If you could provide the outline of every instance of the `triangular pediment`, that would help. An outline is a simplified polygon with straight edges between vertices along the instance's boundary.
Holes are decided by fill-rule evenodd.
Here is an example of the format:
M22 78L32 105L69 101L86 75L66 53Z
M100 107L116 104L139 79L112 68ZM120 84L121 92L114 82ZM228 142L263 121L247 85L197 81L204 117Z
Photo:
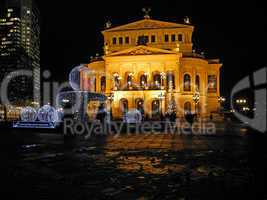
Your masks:
M176 54L176 52L168 50L165 50L157 48L151 47L141 45L139 46L133 47L131 48L116 52L110 54L107 56L129 56L146 55L152 55L169 54Z
M158 20L148 19L145 19L141 20L124 25L119 26L112 28L104 30L103 33L106 32L126 31L136 30L155 29L165 29L184 28L193 28L193 26L182 24L171 22L167 22Z

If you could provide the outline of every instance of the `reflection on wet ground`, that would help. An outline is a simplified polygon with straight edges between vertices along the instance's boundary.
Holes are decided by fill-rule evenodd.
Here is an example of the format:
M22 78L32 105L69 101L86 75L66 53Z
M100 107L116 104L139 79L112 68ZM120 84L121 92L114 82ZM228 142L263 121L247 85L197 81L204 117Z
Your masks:
M80 137L65 140L61 135L37 134L32 135L14 136L19 138L15 144L16 150L6 160L5 176L10 187L10 199L53 199L57 198L77 200L84 199L202 199L230 199L234 198L251 199L261 199L252 197L251 194L255 195L254 187L257 181L257 174L252 170L257 170L257 166L250 163L251 154L257 153L249 135L245 134L234 136L186 136L166 134L144 135L122 135L118 137L106 136L93 137L86 141ZM266 154L261 151L263 161L266 160Z
M206 141L202 140L191 140L190 145L189 142L185 140L187 139L177 135L164 134L160 135L135 135L121 136L117 138L111 137L107 139L107 143L105 146L105 155L110 158L114 159L118 163L117 167L122 170L130 172L142 172L150 174L167 174L172 171L173 172L180 172L185 171L186 167L184 164L182 164L174 153L170 155L167 153L170 151L175 152L184 150L186 148L191 149L195 146L199 149L204 149L209 147Z

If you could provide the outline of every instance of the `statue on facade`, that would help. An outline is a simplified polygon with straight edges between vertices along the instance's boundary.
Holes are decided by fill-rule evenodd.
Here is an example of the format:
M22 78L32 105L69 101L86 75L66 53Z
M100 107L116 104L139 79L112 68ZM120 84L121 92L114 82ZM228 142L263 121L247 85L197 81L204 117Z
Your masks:
M110 20L108 20L105 24L105 28L107 29L111 28L112 24Z
M190 24L190 19L187 15L184 19L184 23L186 24Z
M151 12L151 8L143 8L142 10L144 13L144 18L146 19L150 19L150 17L149 13Z

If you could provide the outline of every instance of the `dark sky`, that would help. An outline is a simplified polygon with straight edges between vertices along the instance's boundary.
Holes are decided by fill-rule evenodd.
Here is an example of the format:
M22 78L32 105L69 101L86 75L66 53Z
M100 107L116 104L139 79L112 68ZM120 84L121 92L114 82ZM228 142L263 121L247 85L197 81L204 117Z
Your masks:
M207 57L214 58L219 57L224 65L222 69L222 91L224 95L230 90L237 81L251 72L266 65L266 57L267 17L266 6L262 3L255 1L216 1L200 1L186 0L182 1L176 0L170 0L114 1L101 1L77 0L73 1L53 0L37 0L41 13L41 59L42 69L52 69L53 79L61 82L67 80L69 72L73 66L82 63L88 63L90 56L102 51L103 38L100 31L103 30L104 24L109 18L115 26L138 20L143 18L142 7L152 7L151 18L171 21L182 22L185 15L190 16L192 22L195 27L194 39L196 49L206 52Z

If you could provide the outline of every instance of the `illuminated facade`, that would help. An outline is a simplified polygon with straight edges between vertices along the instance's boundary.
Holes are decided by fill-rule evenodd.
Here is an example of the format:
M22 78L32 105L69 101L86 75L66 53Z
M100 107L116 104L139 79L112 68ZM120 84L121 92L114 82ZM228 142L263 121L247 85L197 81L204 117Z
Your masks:
M187 112L196 113L201 117L206 117L213 113L217 113L220 106L218 100L220 93L220 68L222 65L218 59L207 59L202 55L198 54L193 51L192 36L194 27L186 21L182 24L151 19L147 16L141 20L121 26L113 27L108 26L102 33L104 37L104 57L92 59L88 67L94 70L95 82L95 91L103 93L109 97L113 118L122 118L124 113L130 109L139 109L145 118L154 119L158 119L169 112L175 112L177 117L182 118ZM88 78L89 74L84 74L81 80L81 84L84 90L87 90L88 80L93 78Z
M13 71L25 69L32 71L33 77L22 76L11 81L8 90L9 99L14 103L19 102L24 102L28 100L39 102L41 97L39 96L40 90L40 37L39 16L39 12L33 0L5 0L1 6L0 15L0 80L1 82L6 75Z

